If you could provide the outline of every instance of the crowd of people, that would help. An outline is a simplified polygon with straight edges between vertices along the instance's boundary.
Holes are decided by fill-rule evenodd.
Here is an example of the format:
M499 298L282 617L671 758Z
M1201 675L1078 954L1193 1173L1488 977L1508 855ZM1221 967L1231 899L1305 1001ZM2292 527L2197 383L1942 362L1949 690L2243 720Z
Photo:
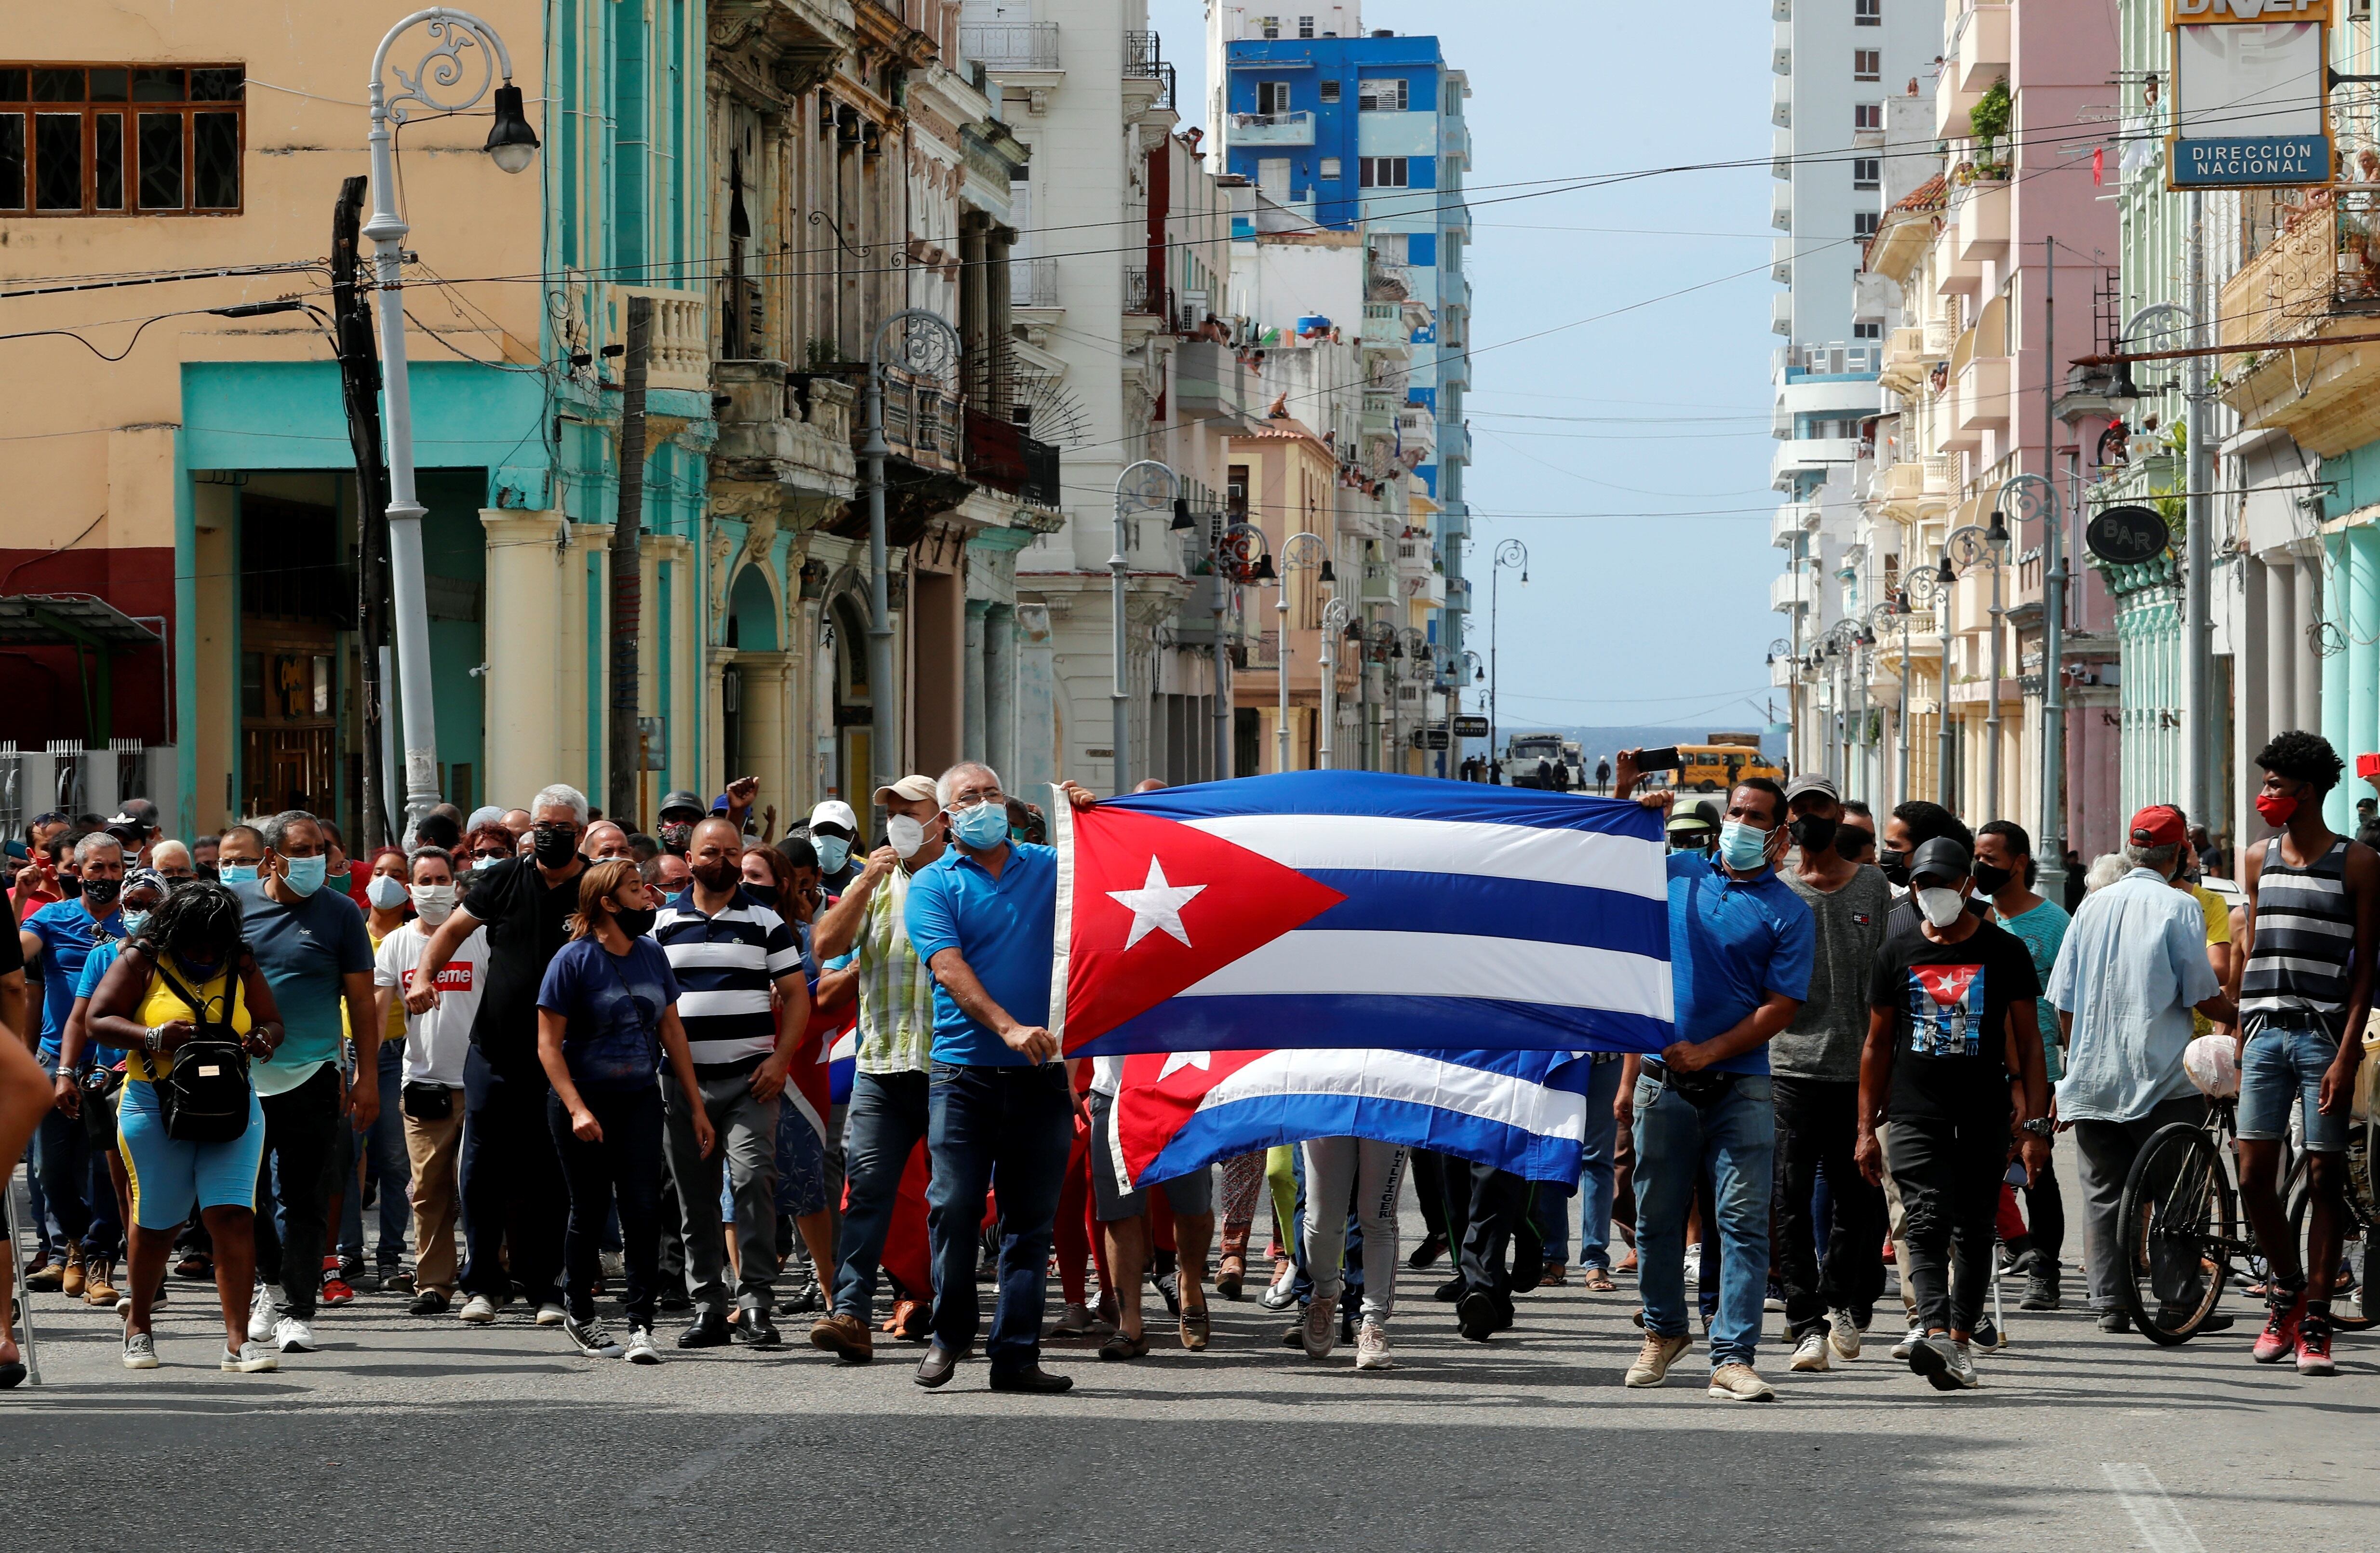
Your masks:
M1791 1374L1856 1359L1889 1290L1903 1308L1889 1353L1937 1390L1969 1389L2004 1336L1990 1315L1995 1279L2021 1271L2027 1311L2066 1305L2066 1203L2051 1140L2073 1132L2087 1305L2108 1332L2128 1327L2116 1220L2131 1160L2158 1126L2204 1114L2191 1052L2223 1047L2237 1072L2240 1194L2267 1258L2254 1360L2334 1374L2331 1302L2346 1296L2344 1158L2380 920L2380 853L2326 829L2322 803L2344 767L2321 737L2289 732L2259 754L2268 840L2242 850L2239 909L2200 884L2208 846L2171 806L2144 807L2086 896L2047 900L2025 830L1912 800L1879 819L1820 774L1741 781L1719 804L1640 794L1633 751L1618 756L1613 792L1665 811L1674 1040L1661 1052L1593 1057L1578 1177L1552 1183L1371 1138L1310 1138L1129 1192L1107 1165L1122 1059L1062 1060L1050 1021L1059 866L1043 815L974 762L880 787L881 834L831 799L781 838L748 778L713 798L669 794L650 837L603 818L564 783L516 809L431 810L398 848L351 858L329 819L285 811L186 843L165 837L151 807L31 822L0 958L0 1158L32 1135L30 1292L119 1311L127 1368L159 1365L153 1314L184 1281L214 1284L225 1371L271 1371L363 1289L404 1297L412 1316L485 1327L512 1310L585 1355L653 1365L667 1347L782 1347L778 1316L808 1316L811 1346L859 1365L884 1341L922 1345L916 1382L941 1388L981 1349L994 1390L1060 1393L1074 1381L1041 1364L1044 1335L1095 1341L1101 1360L1140 1359L1157 1340L1153 1289L1183 1349L1209 1346L1209 1292L1291 1315L1281 1341L1319 1362L1348 1343L1358 1369L1391 1368L1396 1270L1451 1264L1436 1292L1465 1340L1492 1342L1529 1290L1571 1282L1608 1294L1634 1273L1643 1340L1624 1384L1661 1386L1704 1330L1712 1398L1771 1401L1757 1358L1768 1315L1780 1314ZM2289 1154L2307 1155L2313 1206L2302 1259L2277 1194ZM1426 1224L1408 1255L1398 1220L1408 1175ZM2156 1298L2187 1301L2195 1268L2155 1268ZM0 1322L0 1386L24 1374L10 1324ZM1251 1265L1260 1198L1273 1234Z

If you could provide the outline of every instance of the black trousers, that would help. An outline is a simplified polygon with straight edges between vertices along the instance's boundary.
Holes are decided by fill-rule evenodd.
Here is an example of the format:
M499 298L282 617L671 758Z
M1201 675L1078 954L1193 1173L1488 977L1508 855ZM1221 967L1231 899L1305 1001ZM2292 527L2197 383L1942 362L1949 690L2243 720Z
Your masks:
M1858 1082L1777 1077L1772 1079L1776 1122L1774 1216L1777 1228L1772 1264L1783 1286L1787 1322L1794 1341L1825 1327L1829 1310L1847 1309L1864 1326L1886 1283L1879 1250L1886 1231L1887 1209L1882 1189L1869 1184L1854 1164ZM1828 1244L1823 1265L1818 1257L1813 1199L1821 1168L1831 1196Z
M2002 1094L1965 1113L1951 1117L1895 1115L1891 1119L1891 1165L1902 1202L1910 1280L1921 1320L1929 1330L1973 1331L1980 1316L1993 1273L1998 1208L2006 1171L2011 1114Z
M1515 1287L1534 1287L1542 1263L1541 1243L1528 1220L1530 1183L1517 1174L1475 1162L1443 1156L1447 1231L1451 1244L1458 1249L1457 1270L1468 1292L1483 1291L1508 1296ZM1507 1251L1514 1253L1508 1267Z
M501 1307L517 1282L532 1305L559 1302L564 1234L569 1210L568 1196L546 1109L551 1086L540 1067L506 1075L489 1064L475 1043L467 1055L465 1075L466 1119L459 1170L468 1256L459 1283L467 1295L484 1295Z
M576 1137L568 1112L549 1087L547 1111L550 1133L566 1184L567 1212L565 1244L570 1316L582 1323L593 1317L592 1285L600 1274L599 1245L608 1216L616 1208L623 1245L625 1314L632 1328L651 1329L659 1293L659 1203L662 1196L664 1110L660 1085L656 1083L631 1090L582 1089L580 1098L601 1124L601 1139L591 1143Z
M1451 1160L1449 1157L1429 1150L1413 1149L1408 1152L1408 1171L1428 1234L1448 1235L1446 1199L1446 1175L1449 1165L1461 1165L1461 1161Z
M326 1062L296 1089L260 1098L265 1130L254 1226L257 1275L261 1281L284 1288L288 1312L303 1321L313 1318L329 1229L327 1219L336 1130L347 1123L341 1111L341 1076L336 1066Z

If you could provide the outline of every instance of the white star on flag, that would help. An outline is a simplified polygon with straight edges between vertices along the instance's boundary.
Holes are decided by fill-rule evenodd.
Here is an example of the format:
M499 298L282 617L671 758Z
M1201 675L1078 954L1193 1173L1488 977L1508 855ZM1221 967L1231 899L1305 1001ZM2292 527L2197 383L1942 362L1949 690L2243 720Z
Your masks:
M1134 913L1134 917L1124 948L1130 949L1150 931L1160 928L1185 947L1192 945L1181 920L1181 910L1208 886L1173 886L1168 882L1160 861L1152 855L1144 886L1135 890L1106 892L1110 896Z
M1210 1054L1206 1051L1175 1051L1170 1053L1161 1067L1158 1081L1161 1083L1173 1073L1186 1067L1192 1067L1203 1072L1210 1070Z

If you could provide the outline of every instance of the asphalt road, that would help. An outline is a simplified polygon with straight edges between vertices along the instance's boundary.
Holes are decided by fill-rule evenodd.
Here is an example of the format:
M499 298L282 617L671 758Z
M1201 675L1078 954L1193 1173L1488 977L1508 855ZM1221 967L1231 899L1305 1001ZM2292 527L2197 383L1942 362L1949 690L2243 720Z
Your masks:
M911 1383L917 1348L883 1349L871 1367L844 1367L812 1351L669 1353L657 1369L580 1358L516 1312L486 1329L405 1316L400 1297L370 1295L318 1321L323 1349L264 1376L222 1375L210 1290L178 1281L156 1329L164 1368L122 1371L115 1316L37 1296L45 1386L0 1393L0 1516L15 1547L402 1549L455 1545L535 1548L1210 1548L1231 1544L1374 1550L1544 1546L1706 1548L2338 1549L2380 1547L2380 1332L2340 1339L2341 1376L2319 1381L2248 1363L2249 1324L2175 1352L2098 1332L2083 1314L2018 1315L2008 1285L2011 1348L1985 1362L1982 1391L1941 1396L1884 1355L1885 1340L1828 1375L1788 1376L1781 1348L1762 1352L1781 1400L1766 1407L1707 1401L1692 1361L1661 1390L1626 1391L1619 1380L1636 1346L1633 1292L1539 1291L1523 1300L1519 1327L1484 1347L1463 1342L1428 1292L1443 1272L1401 1273L1394 1371L1357 1375L1346 1350L1318 1365L1278 1345L1286 1320L1250 1303L1217 1305L1214 1349L1201 1357L1168 1345L1136 1365L1101 1364L1088 1345L1050 1345L1048 1363L1077 1380L1072 1395L1045 1399L990 1394L978 1362L934 1394Z

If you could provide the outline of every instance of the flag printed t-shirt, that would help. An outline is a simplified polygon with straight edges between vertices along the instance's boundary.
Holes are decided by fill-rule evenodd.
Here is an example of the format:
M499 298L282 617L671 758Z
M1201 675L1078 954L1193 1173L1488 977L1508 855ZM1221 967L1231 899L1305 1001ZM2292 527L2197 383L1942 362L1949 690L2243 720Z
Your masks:
M1895 1013L1897 1028L1890 1110L1895 1118L1912 1115L1959 1117L2008 1109L2010 1074L2006 1060L2010 1009L2013 1003L2040 997L2031 952L2018 937L1993 924L1979 922L1971 935L1956 944L1936 943L1919 931L1900 930L1889 935L1876 959L1871 1005Z
M417 918L401 926L382 940L375 958L374 981L379 988L393 989L392 1017L405 1020L403 1082L461 1088L470 1034L485 988L488 947L485 926L473 928L434 978L440 1002L423 1013L408 1015L404 1011L404 992L428 942L428 931Z

